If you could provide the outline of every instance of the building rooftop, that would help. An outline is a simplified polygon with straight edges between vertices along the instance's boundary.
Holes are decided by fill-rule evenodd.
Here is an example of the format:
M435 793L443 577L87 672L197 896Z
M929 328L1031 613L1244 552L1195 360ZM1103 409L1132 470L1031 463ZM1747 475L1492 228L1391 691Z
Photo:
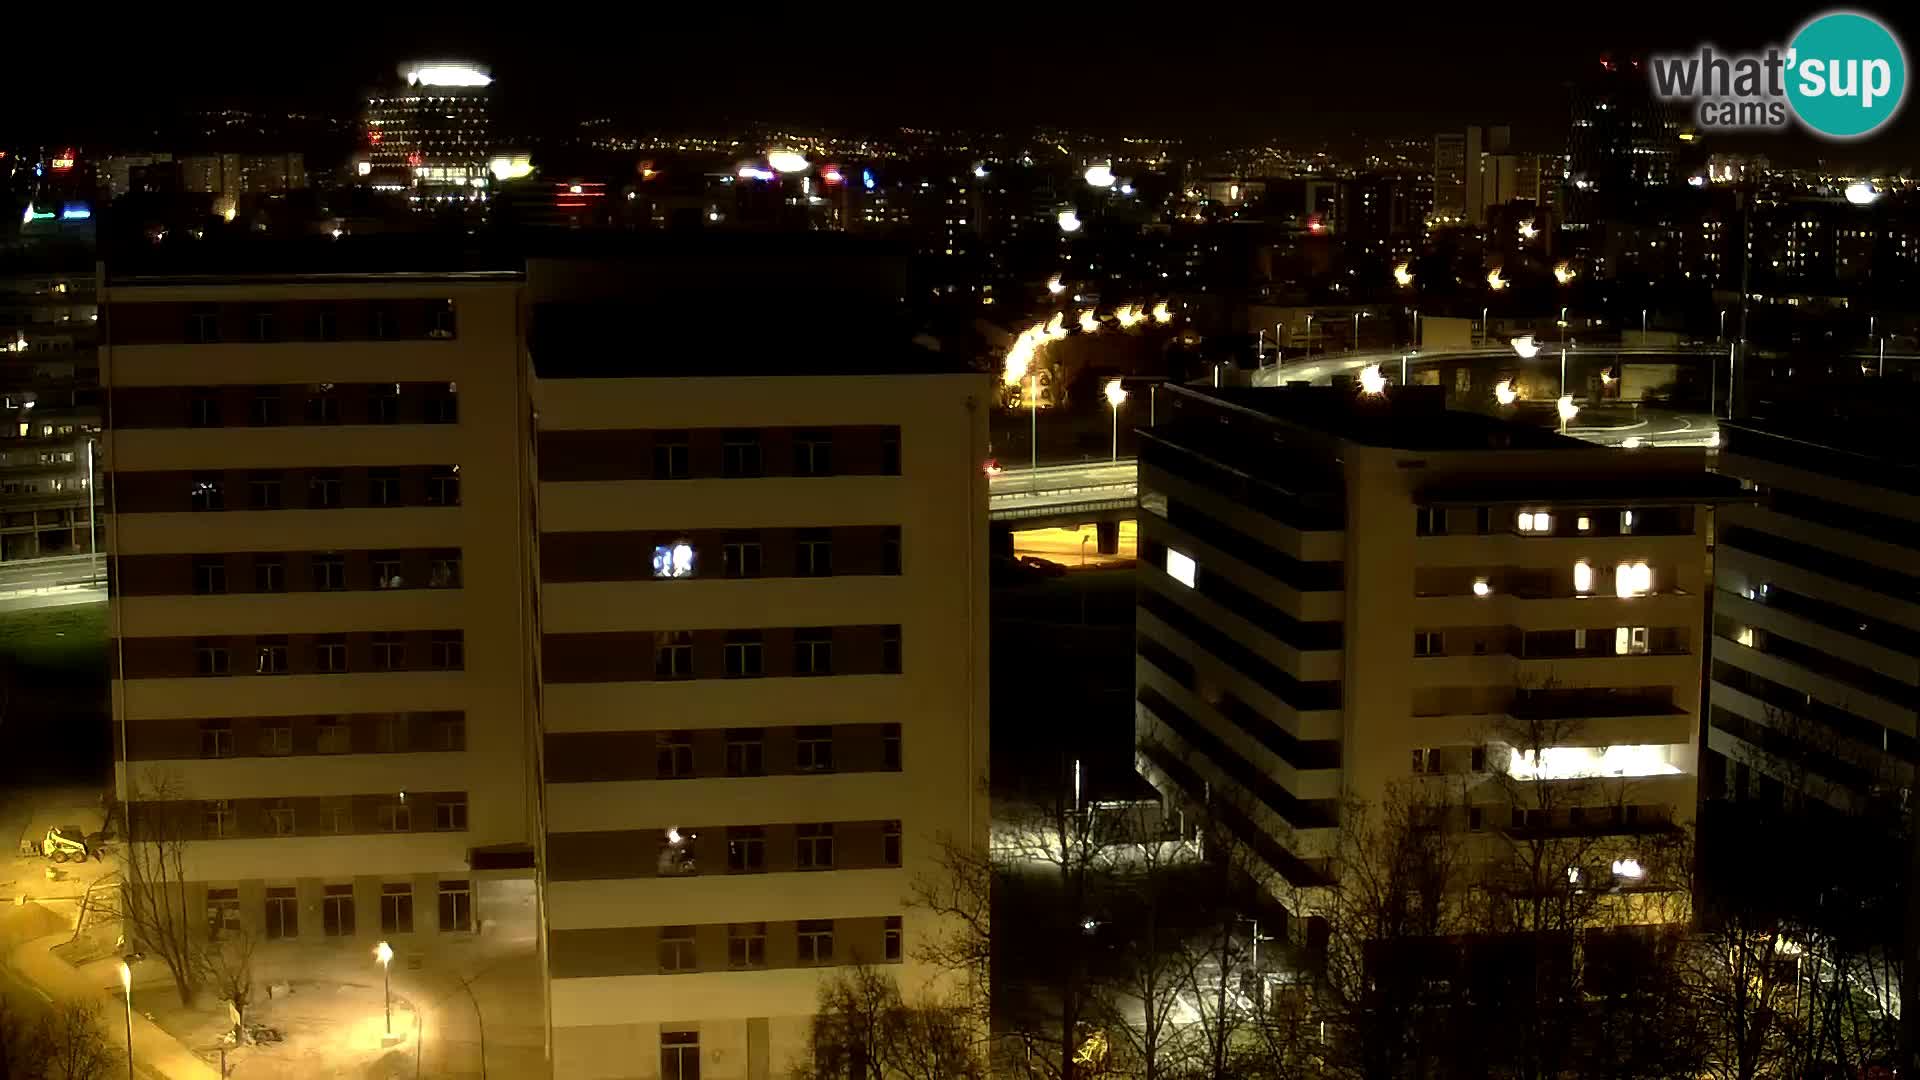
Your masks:
M389 280L396 277L466 275L517 277L525 263L519 254L505 247L461 235L422 233L332 237L322 235L286 238L228 237L209 232L204 238L170 237L159 243L123 243L110 246L103 255L108 285L207 284L330 281L358 278Z
M1535 426L1447 408L1442 387L1415 386L1392 387L1380 395L1366 395L1350 387L1287 386L1263 388L1224 388L1195 391L1240 412L1315 431L1364 446L1411 451L1464 451L1494 449L1591 449L1592 445Z

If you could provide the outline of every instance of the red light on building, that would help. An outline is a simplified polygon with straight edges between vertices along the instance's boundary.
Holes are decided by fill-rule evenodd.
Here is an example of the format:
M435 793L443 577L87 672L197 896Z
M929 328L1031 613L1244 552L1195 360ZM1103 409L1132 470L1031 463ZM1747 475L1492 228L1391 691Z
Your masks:
M1307 225L1308 230L1313 233L1318 233L1323 230L1323 225L1317 216L1310 218Z
M844 177L839 165L830 163L823 167L820 174L822 182L827 185L838 185L844 182Z

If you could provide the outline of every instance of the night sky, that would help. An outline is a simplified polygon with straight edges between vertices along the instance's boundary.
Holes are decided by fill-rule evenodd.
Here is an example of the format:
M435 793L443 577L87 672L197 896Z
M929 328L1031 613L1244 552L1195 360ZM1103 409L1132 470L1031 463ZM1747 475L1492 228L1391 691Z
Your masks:
M1543 3L1370 5L1354 16L1307 18L1277 6L1223 18L1219 6L1060 4L1002 10L959 4L802 5L778 15L737 14L743 7L644 8L625 18L602 6L516 5L498 10L512 25L474 26L454 7L433 20L394 20L370 7L309 9L307 19L361 20L336 31L237 26L119 26L105 43L82 45L74 35L16 51L0 75L13 121L0 126L52 139L62 127L90 130L189 104L285 105L351 116L362 88L389 77L399 61L412 56L472 56L494 67L504 121L534 129L605 113L662 125L769 120L877 129L895 125L1022 127L1040 123L1182 135L1263 136L1302 141L1427 133L1472 122L1511 124L1520 149L1555 150L1564 146L1568 82L1595 68L1599 54L1692 49L1704 42L1735 49L1784 41L1802 20L1826 6L1742 6L1736 21L1727 6ZM1890 129L1861 146L1837 147L1797 135L1720 141L1715 148L1758 151L1802 165L1821 157L1895 169L1920 158L1920 114L1908 107Z

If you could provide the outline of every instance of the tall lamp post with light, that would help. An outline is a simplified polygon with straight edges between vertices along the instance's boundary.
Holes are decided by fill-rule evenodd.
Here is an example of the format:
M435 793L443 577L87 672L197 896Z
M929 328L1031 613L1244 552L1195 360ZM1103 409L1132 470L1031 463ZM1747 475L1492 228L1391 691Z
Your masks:
M1104 393L1113 413L1113 437L1111 461L1117 463L1118 409L1128 396L1120 378L1114 378L1106 384Z
M383 971L385 1010L385 1026L387 1038L391 1039L393 1034L391 1019L391 994L390 963L393 956L393 950L387 941L379 941L373 950L376 958L382 965Z
M131 992L131 973L129 959L123 958L119 965L118 970L124 993L126 1013L127 1057L127 1073L129 1080L135 1080L133 1057L133 1036Z

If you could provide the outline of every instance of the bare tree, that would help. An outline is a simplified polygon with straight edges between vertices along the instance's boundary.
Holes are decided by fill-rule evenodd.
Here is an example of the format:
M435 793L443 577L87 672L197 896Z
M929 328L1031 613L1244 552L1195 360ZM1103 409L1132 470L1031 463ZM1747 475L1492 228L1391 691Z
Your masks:
M1170 1067L1184 1055L1180 1030L1173 1022L1184 984L1186 946L1195 929L1191 902L1201 869L1197 845L1169 833L1161 824L1159 808L1142 805L1119 811L1130 819L1104 860L1103 907L1118 938L1105 962L1094 992L1100 1018L1117 1046L1109 1047L1131 1072L1147 1080L1160 1080L1179 1071Z
M119 901L127 938L164 963L174 979L182 1004L191 1006L204 967L200 952L207 933L206 914L194 906L185 871L186 852L198 824L182 810L184 791L176 775L149 768L124 811L127 838L123 859L124 884Z
M70 1000L54 1004L40 1023L39 1050L43 1056L40 1076L48 1080L101 1080L120 1059L120 1054L111 1049L101 1026L103 1009L96 1000Z
M46 1054L40 1044L44 1031L39 1025L31 1023L23 1016L6 996L0 994L0 1080L37 1080L42 1074L42 1065L46 1059Z
M220 999L230 1003L239 1017L240 1031L244 1035L254 987L252 963L257 944L256 935L244 928L228 930L210 938L199 951L206 985L210 985Z
M986 1074L978 1059L967 1007L937 1002L907 1003L892 973L861 963L822 983L810 1037L810 1061L798 1063L791 1073L798 1080L977 1080Z

